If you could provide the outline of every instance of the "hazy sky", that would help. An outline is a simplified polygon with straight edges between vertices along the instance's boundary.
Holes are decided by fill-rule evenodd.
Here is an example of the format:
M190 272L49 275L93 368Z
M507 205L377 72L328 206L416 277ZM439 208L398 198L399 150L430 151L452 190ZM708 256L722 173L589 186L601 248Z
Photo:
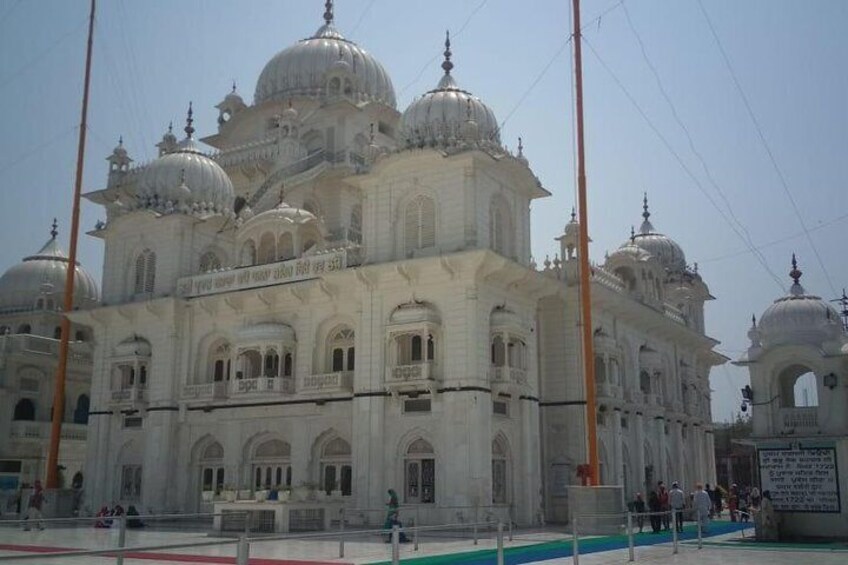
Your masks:
M740 97L697 0L583 0L587 154L592 258L598 260L627 239L631 225L639 226L642 191L649 192L653 225L679 242L718 299L707 306L707 332L722 342L718 350L735 359L746 346L751 313L760 313L786 289L791 251L798 254L806 289L829 299L848 282L844 235L848 221L848 85L848 1L702 0L797 208L797 214ZM558 248L555 242L574 203L571 63L569 2L548 0L341 0L336 3L336 25L348 37L372 52L392 75L400 109L438 82L444 29L453 31L454 75L461 86L484 99L504 123L502 138L513 149L522 135L531 167L554 196L533 205L533 251L539 262ZM149 160L170 119L181 129L188 100L193 100L198 134L207 135L216 131L217 104L234 81L249 104L260 69L277 52L314 32L322 22L321 0L101 0L98 14L84 190L104 187L107 157L120 135L135 161ZM48 236L49 222L57 215L63 241L67 244L83 71L87 0L0 0L0 185L1 267L6 268L37 249ZM712 371L714 419L726 420L737 410L747 373L728 364ZM100 240L82 237L81 263L99 278L103 264ZM83 227L90 230L103 213L97 206L84 205ZM778 280L749 252L740 234L747 233ZM829 274L830 283L804 233L799 213Z

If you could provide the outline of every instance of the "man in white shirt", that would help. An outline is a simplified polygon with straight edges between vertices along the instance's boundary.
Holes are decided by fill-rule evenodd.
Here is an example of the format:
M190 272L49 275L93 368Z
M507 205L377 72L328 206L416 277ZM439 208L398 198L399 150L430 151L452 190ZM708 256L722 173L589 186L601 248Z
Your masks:
M678 482L673 482L671 490L669 492L669 504L673 513L676 531L680 533L683 531L683 513L685 502L685 494L679 487Z
M708 493L705 491L702 483L697 483L693 503L697 522L699 522L702 533L706 533L708 529L710 517L710 512L713 505Z

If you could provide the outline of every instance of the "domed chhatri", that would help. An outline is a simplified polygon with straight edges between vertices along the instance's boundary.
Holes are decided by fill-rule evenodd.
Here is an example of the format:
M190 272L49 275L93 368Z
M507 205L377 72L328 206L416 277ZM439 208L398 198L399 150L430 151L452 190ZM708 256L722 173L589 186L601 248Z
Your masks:
M667 236L656 232L650 220L650 214L648 205L647 194L645 194L643 200L643 220L639 232L631 235L631 239L623 245L636 245L657 258L667 273L672 274L679 274L686 271L686 260L685 255L680 245Z
M818 296L807 294L800 282L802 273L798 268L794 253L792 259L792 269L789 274L793 281L789 294L776 300L761 315L758 330L758 336L764 347L786 344L812 344L819 345L827 341L838 338L843 329L839 312Z
M0 312L5 313L38 309L62 309L66 275L69 259L56 240L58 233L55 219L51 231L51 237L36 254L24 258L22 262L8 269L0 278ZM93 277L77 263L75 275L74 309L82 309L92 307L99 301L99 289Z
M150 208L162 213L176 212L232 215L232 211L235 192L231 181L226 173L214 160L202 153L201 148L192 137L194 132L191 103L190 103L185 127L186 137L170 151L165 152L144 169L139 180L137 194L140 206L146 208Z
M435 89L430 91L411 103L402 115L400 129L402 137L408 148L421 147L444 147L466 144L502 149L499 132L499 126L493 111L483 102L469 92L460 89L451 72L454 66L451 60L450 37L448 32L445 43L444 60L442 67L444 74Z
M320 27L312 37L302 40L278 53L264 67L257 82L254 99L256 105L269 101L284 101L288 98L302 96L313 98L321 98L335 94L344 94L357 100L377 102L395 108L396 104L395 92L389 75L377 59L353 42L346 39L334 26L333 1L326 1L324 17L325 24ZM339 85L335 86L330 77L338 73Z

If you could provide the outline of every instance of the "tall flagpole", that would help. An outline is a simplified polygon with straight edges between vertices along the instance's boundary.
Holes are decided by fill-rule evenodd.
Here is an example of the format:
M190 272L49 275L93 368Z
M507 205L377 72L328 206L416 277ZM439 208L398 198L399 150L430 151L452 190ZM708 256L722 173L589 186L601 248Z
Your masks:
M65 404L65 386L70 330L70 320L67 315L73 311L74 285L79 225L81 190L85 148L93 40L93 30L95 14L95 0L91 0L83 93L72 213L68 265L64 291L64 299L58 362L55 379L51 434L47 466L46 488L58 488L58 455Z
M594 486L599 484L599 467L597 441L595 376L594 371L593 330L591 311L590 271L588 251L588 220L586 186L584 134L581 27L580 22L579 0L573 0L573 38L575 58L575 71L577 140L579 235L579 260L582 343L584 376L585 380L587 443L590 485Z

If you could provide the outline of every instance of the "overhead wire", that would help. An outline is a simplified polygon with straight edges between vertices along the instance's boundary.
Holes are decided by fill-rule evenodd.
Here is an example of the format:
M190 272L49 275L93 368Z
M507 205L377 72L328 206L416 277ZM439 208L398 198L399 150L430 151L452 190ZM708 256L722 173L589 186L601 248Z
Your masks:
M75 125L59 132L49 139L30 149L22 153L7 163L0 167L0 174L4 173L15 166L19 164L38 152L52 145L69 134L77 130L78 126Z
M734 233L750 248L750 244L713 197L705 188L701 182L658 128L622 82L597 51L589 40L584 36L583 41L604 69L610 76L661 142L671 154L686 174L693 182L698 189L718 212ZM782 281L774 272L763 258L754 252L755 257L781 290L785 292L785 287Z
M701 0L696 0L707 23L712 36L716 43L724 63L728 70L736 89L742 100L747 113L772 166L777 174L784 192L805 234L811 248L833 294L838 294L830 275L812 238L783 173L767 140L757 117L730 61L729 57Z
M121 25L121 35L125 49L128 55L129 69L131 76L138 78L142 77L135 52L130 31L126 26L124 22L131 21L127 13L124 0L119 0L118 5L122 17L117 18ZM138 88L129 88L130 92L137 111L139 112L147 125L152 124L152 121L146 105L142 102L147 98L144 87L146 80L138 80L134 83ZM144 146L143 154L147 157L149 149L153 144L149 139L144 128L140 133Z
M663 98L668 106L675 121L683 132L687 140L690 150L700 163L704 173L709 183L720 197L726 207L729 217L737 226L747 241L749 249L752 253L759 254L761 261L766 262L765 257L760 253L744 223L737 217L731 204L724 191L716 180L711 170L702 154L696 146L690 131L680 116L676 106L667 91L656 67L648 56L647 49L632 19L627 6L622 6L626 21L638 44L642 57L653 76Z
M83 19L78 26L73 27L64 34L55 39L53 42L35 56L29 59L9 75L0 81L0 90L1 90L20 76L33 69L38 63L55 49L63 42L86 27L87 20Z
M371 0L366 6L360 15L360 16L353 27L349 33L352 38L356 32L366 16L377 0Z
M436 54L423 65L413 80L408 83L397 94L402 95L412 86L418 82L430 65L442 55L440 50L440 52ZM454 40L459 37L469 24L475 15L487 4L488 0L481 0L481 1L468 16L466 19L456 32L452 33L451 38Z

